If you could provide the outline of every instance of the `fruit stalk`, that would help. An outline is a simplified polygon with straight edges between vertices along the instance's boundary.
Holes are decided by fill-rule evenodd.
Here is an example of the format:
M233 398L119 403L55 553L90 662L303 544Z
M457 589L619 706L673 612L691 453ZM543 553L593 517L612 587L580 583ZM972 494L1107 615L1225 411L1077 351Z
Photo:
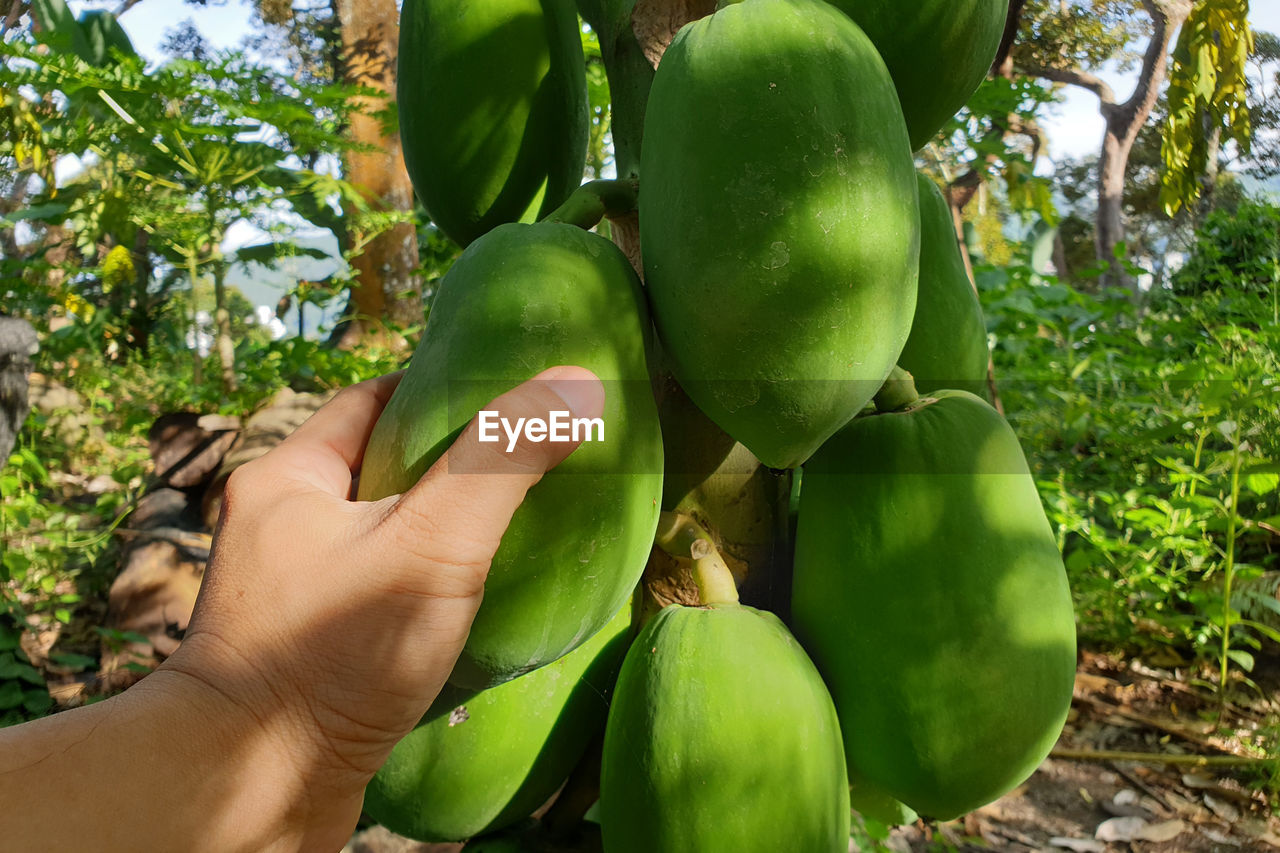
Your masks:
M875 407L879 413L886 413L904 410L918 401L919 397L912 374L901 367L895 365L885 382L874 398Z
M575 225L585 230L591 230L604 219L619 219L636 211L638 199L639 183L637 179L623 179L613 180L604 179L587 182L575 190L563 204L545 217L544 222Z
M670 512L664 512L660 514L655 544L673 557L693 560L692 574L699 591L700 602L703 606L718 604L738 604L738 593L732 574L711 537L698 523L686 515Z

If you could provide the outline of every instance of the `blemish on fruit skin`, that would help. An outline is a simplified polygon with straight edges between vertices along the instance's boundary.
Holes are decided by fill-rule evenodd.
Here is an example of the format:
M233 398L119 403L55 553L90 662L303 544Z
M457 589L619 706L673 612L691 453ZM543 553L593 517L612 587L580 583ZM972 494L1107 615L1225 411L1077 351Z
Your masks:
M450 712L448 723L449 727L453 727L461 724L469 720L470 715L465 705L457 707Z
M787 265L790 259L788 245L782 241L777 241L771 244L769 254L764 265L766 269L779 269Z

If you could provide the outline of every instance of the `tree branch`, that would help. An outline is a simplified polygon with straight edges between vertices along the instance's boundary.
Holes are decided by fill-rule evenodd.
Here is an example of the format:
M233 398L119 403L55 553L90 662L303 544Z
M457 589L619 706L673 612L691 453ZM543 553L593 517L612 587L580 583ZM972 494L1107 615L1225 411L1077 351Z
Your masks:
M1144 120L1154 106L1159 94L1159 87L1165 78L1169 54L1168 48L1174 32L1186 19L1191 12L1191 0L1140 0L1153 23L1153 32L1144 55L1138 84L1129 99L1119 108L1125 117L1142 116Z
M1093 92L1099 99L1104 109L1116 106L1116 97L1114 91L1104 80L1093 74L1078 68L1057 68L1034 66L1026 66L1019 69L1024 74L1064 84L1077 86Z
M122 0L121 5L112 13L118 18L128 11L140 2L142 0Z
M1028 137L1031 141L1031 150L1029 159L1032 164L1036 162L1045 143L1045 133L1034 118L1023 119L1016 115L1009 115L1008 132L1014 134Z
M1011 57L1011 52L1019 31L1022 13L1026 0L1011 0L1008 11L1003 34L989 73L990 76L1012 77L1013 65Z
M22 15L27 9L28 4L22 0L13 0L8 13L0 26L0 35L6 32L17 24Z

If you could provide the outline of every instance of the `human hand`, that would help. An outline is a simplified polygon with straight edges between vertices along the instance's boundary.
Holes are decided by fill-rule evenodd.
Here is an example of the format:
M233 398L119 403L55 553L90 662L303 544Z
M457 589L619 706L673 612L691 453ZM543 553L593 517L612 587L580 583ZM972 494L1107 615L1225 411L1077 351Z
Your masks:
M337 836L355 826L364 787L398 740L414 726L444 684L461 650L480 602L489 565L509 521L530 487L574 450L576 444L522 442L509 454L503 445L478 443L475 422L408 493L367 504L352 501L353 485L371 429L399 381L398 374L345 389L275 450L237 470L228 483L213 551L190 627L180 649L149 680L166 679L241 722L245 734L282 762L276 781L322 807ZM498 398L490 407L509 417L546 417L554 409L570 408L575 417L599 417L605 394L597 378L581 368L558 367Z

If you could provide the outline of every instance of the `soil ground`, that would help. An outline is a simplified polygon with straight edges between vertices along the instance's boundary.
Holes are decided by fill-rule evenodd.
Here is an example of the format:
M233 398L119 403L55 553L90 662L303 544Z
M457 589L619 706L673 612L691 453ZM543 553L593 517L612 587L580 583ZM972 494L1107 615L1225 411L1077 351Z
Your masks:
M1263 794L1269 774L1280 772L1275 763L1251 762L1258 756L1274 755L1280 724L1280 660L1259 658L1260 670L1254 673L1256 689L1240 685L1219 719L1218 701L1208 686L1195 686L1194 674L1183 669L1154 667L1141 661L1085 652L1078 673L1069 721L1053 754L1022 787L959 821L929 827L922 823L894 829L884 845L895 851L998 850L1019 853L1056 850L1083 853L1205 853L1280 850L1279 803ZM1154 753L1182 764L1123 760L1124 753ZM1195 765L1193 756L1210 756L1209 764Z
M1265 794L1269 774L1280 774L1278 766L1254 759L1274 753L1280 733L1280 658L1260 658L1254 688L1241 684L1219 719L1219 705L1209 685L1197 686L1195 672L1085 651L1077 675L1071 713L1055 751L1027 782L1003 798L959 820L943 824L918 823L893 829L885 839L873 842L855 832L849 851L893 851L897 853L970 853L974 851L1009 851L1015 853L1206 853L1280 850L1280 801ZM456 853L462 845L432 845L409 841L376 827L357 834L346 853ZM1126 753L1154 754L1169 761L1128 761ZM1196 764L1196 756L1209 756L1209 764Z

